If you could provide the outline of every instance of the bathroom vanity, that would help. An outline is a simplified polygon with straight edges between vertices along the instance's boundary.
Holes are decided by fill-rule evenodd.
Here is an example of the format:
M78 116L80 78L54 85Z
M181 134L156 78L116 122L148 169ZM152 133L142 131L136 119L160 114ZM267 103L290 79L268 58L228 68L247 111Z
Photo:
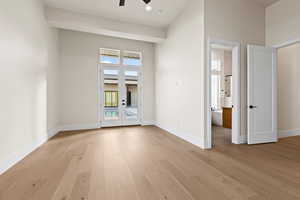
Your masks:
M223 123L222 123L224 128L230 128L231 130L232 126L232 108L230 107L223 107L222 117Z

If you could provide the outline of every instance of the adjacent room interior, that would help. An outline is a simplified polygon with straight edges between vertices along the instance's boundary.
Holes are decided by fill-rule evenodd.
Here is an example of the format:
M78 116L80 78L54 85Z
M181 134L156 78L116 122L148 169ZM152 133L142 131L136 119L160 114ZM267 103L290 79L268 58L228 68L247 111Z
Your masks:
M215 46L212 48L211 61L211 98L212 120L212 127L213 143L214 145L221 144L231 144L232 138L231 134L232 124L232 109L233 105L232 100L232 79L233 81L232 72L232 49L220 46Z
M300 111L299 75L300 31L300 2L294 0L87 0L0 0L0 92L0 200L13 200L190 200L245 200L253 199L292 200L300 199L299 159L300 145L300 123L298 115Z

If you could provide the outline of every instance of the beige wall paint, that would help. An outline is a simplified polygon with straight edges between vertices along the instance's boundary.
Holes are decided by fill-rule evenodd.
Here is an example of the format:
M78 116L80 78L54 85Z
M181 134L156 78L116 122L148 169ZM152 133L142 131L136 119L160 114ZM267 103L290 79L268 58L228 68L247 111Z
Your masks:
M300 0L281 0L280 1L266 8L266 44L271 46L274 45L279 45L286 42L300 39Z
M299 78L300 70L300 43L288 47L282 48L278 50L278 125L279 131L287 131L300 130L300 120L299 116L300 108L300 95L299 90L300 82Z
M0 36L0 89L1 93L0 104L0 139L1 143L0 148L0 174L48 139L47 128L47 70L57 64L56 57L51 55L54 49L47 46L57 42L52 36L56 36L53 30L49 30L48 26L44 17L44 10L41 1L37 0L28 0L24 1L12 0L7 1L0 1L0 25L1 29Z
M203 143L204 131L204 66L203 51L204 41L203 42L204 35L203 25L204 14L203 0L190 0L187 6L181 15L176 18L169 28L166 41L156 46L156 68L155 72L156 94L156 122L158 126L171 132L182 138L202 147L204 147Z
M59 34L61 58L61 112L61 123L66 126L73 125L94 125L98 123L98 109L97 72L99 48L108 48L124 50L141 51L143 54L143 86L144 92L143 97L144 103L143 110L144 122L154 122L155 117L154 110L154 45L150 43L102 36L80 32L63 30L59 30Z
M209 38L226 40L240 42L242 46L241 49L241 119L241 134L246 137L247 119L247 108L246 103L247 99L246 80L247 80L246 73L247 68L246 67L246 44L252 44L265 45L265 11L264 7L260 5L253 1L245 0L228 0L224 1L214 0L206 0L206 6L205 10L206 16L206 24L205 28L207 40Z

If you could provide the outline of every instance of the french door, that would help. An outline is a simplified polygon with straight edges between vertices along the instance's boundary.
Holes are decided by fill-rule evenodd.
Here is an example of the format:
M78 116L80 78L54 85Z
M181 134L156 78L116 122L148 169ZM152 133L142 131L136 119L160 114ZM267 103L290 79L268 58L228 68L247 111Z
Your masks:
M112 66L100 65L100 75L101 85L100 90L101 104L101 126L104 127L121 126L136 125L140 125L140 110L141 100L140 96L141 92L141 75L140 70L135 67L131 67L122 65L118 66Z

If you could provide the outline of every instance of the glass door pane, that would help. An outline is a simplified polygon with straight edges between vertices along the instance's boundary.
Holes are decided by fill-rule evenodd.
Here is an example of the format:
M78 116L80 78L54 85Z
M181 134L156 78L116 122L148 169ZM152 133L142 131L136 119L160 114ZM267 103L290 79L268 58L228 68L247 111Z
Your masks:
M102 82L102 88L101 92L102 100L101 105L102 103L102 122L101 126L106 127L117 126L121 126L136 125L140 124L140 116L139 112L140 98L140 86L139 77L140 73L138 69L134 69L131 67L117 66L109 67L111 66L106 66L102 68L102 74L101 78Z
M138 78L139 80L138 72L136 71L126 71L124 72L125 82L124 80L125 84L124 90L125 88L124 95L125 101L123 102L124 114L124 118L125 122L128 121L136 121L138 120L139 98L139 89ZM125 102L125 106L124 104Z
M119 74L119 70L110 70L104 69L103 72L103 117L104 121L115 121L120 120L120 89Z

